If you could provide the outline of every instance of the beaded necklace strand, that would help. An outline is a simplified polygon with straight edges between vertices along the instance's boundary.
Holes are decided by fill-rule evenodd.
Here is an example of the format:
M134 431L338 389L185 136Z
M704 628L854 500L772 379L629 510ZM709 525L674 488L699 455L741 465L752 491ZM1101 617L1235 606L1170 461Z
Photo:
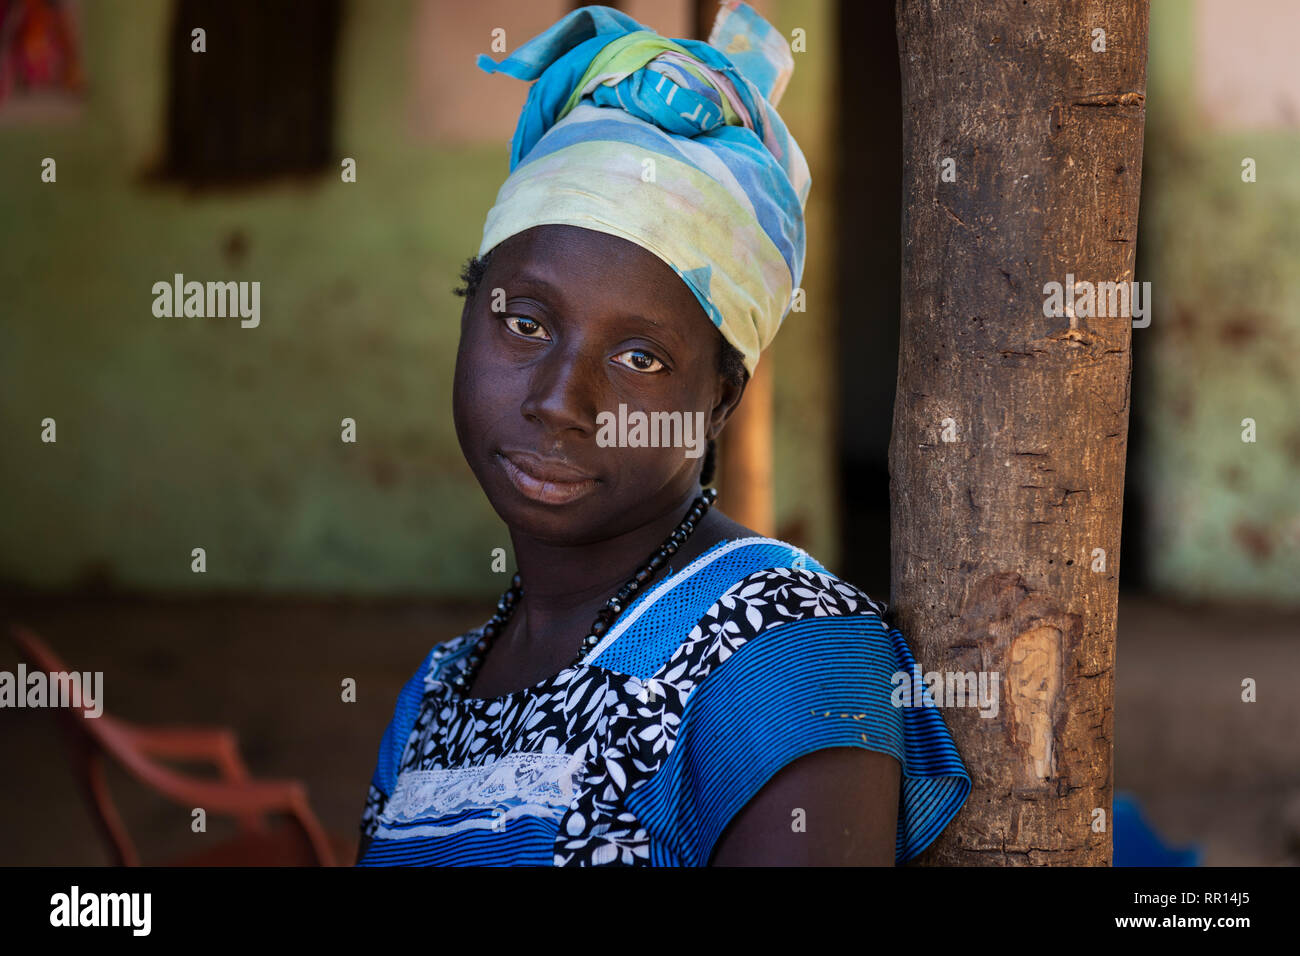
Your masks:
M685 517L651 556L605 605L598 613L571 666L577 666L599 642L634 595L688 539L717 496L716 488L709 488L696 498ZM509 587L498 600L496 612L483 628L483 633L466 661L466 667L450 681L462 695L467 693L481 666L485 655L504 628L523 593L521 576L516 572Z

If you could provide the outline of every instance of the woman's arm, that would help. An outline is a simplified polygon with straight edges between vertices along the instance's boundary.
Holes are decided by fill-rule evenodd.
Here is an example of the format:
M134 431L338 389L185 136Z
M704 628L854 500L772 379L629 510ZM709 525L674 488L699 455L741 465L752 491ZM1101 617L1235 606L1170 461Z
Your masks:
M366 852L372 840L373 839L363 834L360 839L355 863L359 864Z
M710 865L894 866L901 768L893 756L854 747L832 747L805 754L779 771L736 813L715 845Z

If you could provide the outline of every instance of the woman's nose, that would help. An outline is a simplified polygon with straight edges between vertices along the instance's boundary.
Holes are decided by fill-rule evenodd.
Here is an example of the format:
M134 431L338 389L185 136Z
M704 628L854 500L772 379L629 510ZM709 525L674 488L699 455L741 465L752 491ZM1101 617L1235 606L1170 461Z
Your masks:
M532 376L521 410L524 417L542 424L553 434L572 429L584 433L594 433L596 414L597 392L595 363L561 349L553 349L547 357L531 366Z

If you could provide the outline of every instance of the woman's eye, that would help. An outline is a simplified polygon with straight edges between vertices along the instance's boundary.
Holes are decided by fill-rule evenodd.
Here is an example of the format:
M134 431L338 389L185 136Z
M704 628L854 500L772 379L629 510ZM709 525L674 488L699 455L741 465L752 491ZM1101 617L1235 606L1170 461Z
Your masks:
M516 334L526 338L534 338L542 340L549 340L542 325L535 320L523 316L513 315L504 317L504 321L509 329Z
M665 368L664 364L650 352L639 349L633 349L615 356L615 360L636 371L651 373L659 371Z

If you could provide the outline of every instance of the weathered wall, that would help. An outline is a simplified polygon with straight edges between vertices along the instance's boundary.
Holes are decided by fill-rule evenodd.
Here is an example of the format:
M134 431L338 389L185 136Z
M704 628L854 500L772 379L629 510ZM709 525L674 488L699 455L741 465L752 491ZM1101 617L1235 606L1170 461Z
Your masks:
M1268 0L1239 4L1152 0L1149 115L1140 242L1155 302L1151 327L1133 331L1139 388L1134 393L1134 421L1144 432L1143 454L1134 462L1146 509L1145 574L1155 589L1183 598L1300 604L1300 269L1300 180L1295 175L1300 147L1300 104L1294 100L1294 60L1271 57L1269 36L1292 38L1300 27L1300 8ZM1254 106L1249 110L1229 97L1238 69L1245 69ZM1242 160L1248 156L1257 162L1257 182L1242 182ZM1256 442L1243 442L1243 419L1255 419Z
M338 152L358 159L357 184L326 175L316 182L191 197L177 188L146 185L140 175L156 158L163 114L168 2L140 0L126 18L108 4L85 4L84 45L90 92L81 119L66 124L0 127L0 582L40 588L115 587L162 591L325 592L347 594L495 594L503 580L489 571L489 551L510 541L463 462L451 424L450 393L461 300L450 294L507 168L508 125L483 144L438 145L412 123L413 28L423 9L411 1L347 6L340 56ZM827 309L795 316L780 337L777 444L778 527L803 530L799 542L830 563L836 556L826 404ZM804 26L813 37L787 94L790 126L800 138L817 127L831 77L828 0L803 0L765 6L779 27ZM261 326L242 330L235 320L154 318L151 286L178 271L193 279L261 281ZM827 302L830 264L823 223L830 201L817 142L805 143L814 174L807 287L810 305ZM346 416L358 421L358 443L341 444L338 423ZM40 183L40 161L57 159L58 183ZM40 442L40 421L57 419L58 444ZM190 572L190 551L207 551L207 574Z

